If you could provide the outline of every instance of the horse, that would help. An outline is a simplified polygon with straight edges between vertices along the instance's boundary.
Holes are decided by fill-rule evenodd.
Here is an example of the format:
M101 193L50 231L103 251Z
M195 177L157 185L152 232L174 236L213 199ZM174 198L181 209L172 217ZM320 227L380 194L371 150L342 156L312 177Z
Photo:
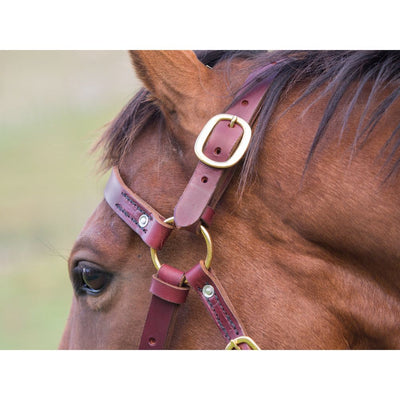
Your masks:
M238 162L223 171L231 171L230 182L213 208L212 223L206 218L186 229L174 224L173 217L159 223L162 228L170 227L171 234L161 249L149 250L149 246L105 200L98 205L77 238L70 255L68 266L74 292L70 311L59 349L139 349L154 293L148 289L157 277L157 259L183 273L174 287L175 292L185 291L185 304L174 305L164 349L215 349L247 347L265 349L400 349L400 200L399 196L400 140L400 51L214 51L130 51L130 60L143 86L105 130L93 148L101 153L101 170L115 169L119 183L130 193L136 193L158 218L172 217L196 169L204 166L204 149L205 138L195 153L193 149L208 120L246 101L241 99L267 81L259 107L251 123L251 137ZM224 304L246 330L245 344L226 339L205 305L214 290L209 284L203 287L203 302L190 286L189 272L194 265L204 266L205 253L213 243L210 270L219 279L214 288L227 298ZM218 124L234 128L239 119L219 117ZM149 223L145 211L134 224L141 227ZM209 234L210 242L204 245L203 230ZM235 129L244 134L245 123Z

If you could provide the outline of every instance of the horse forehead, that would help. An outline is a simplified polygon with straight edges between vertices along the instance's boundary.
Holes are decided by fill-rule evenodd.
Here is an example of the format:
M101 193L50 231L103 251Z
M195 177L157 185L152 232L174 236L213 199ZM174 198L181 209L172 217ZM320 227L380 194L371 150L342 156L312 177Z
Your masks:
M170 140L165 133L156 134L153 132L144 131L122 162L119 167L120 173L122 178L129 188L159 212L166 217L171 216L175 205L184 189L187 183L188 177L197 160L194 154L187 156L185 152L181 153L180 149L171 145ZM186 156L184 161L182 158L182 153Z
M128 227L110 208L107 203L103 200L94 211L86 223L76 240L70 255L70 264L73 265L75 259L95 259L100 261L104 260L111 264L120 263L124 260L120 260L121 256L125 258L129 251L128 250L136 248L135 243L139 242L132 231Z

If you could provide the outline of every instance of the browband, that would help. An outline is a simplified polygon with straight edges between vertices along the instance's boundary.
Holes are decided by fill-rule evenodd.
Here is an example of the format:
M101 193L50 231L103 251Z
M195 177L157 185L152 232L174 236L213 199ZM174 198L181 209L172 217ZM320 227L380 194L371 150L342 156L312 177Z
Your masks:
M171 225L164 222L165 218L143 200L136 194L128 188L122 180L117 167L113 167L111 175L105 189L104 194L105 199L110 206L114 211L134 232L138 234L149 247L160 250L173 228Z

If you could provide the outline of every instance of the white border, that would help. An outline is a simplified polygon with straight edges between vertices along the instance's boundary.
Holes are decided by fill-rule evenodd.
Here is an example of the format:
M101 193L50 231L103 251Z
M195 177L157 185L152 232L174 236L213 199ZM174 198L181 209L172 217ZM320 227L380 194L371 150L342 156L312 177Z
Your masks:
M3 1L0 17L0 49L125 49L129 48L220 49L399 49L398 16L393 3L364 1L362 5L349 2L294 1L266 2L249 0L243 1L201 1L192 6L186 1L153 1L137 3L116 0L112 2L88 1L8 1ZM397 392L397 376L398 352L249 352L245 354L234 352L110 352L2 351L0 367L0 397L9 399L38 396L42 399L93 397L97 399L139 396L143 398L166 398L187 397L191 399L216 397L219 393L225 398L287 398L304 399L391 398Z
M227 351L28 351L2 351L1 355L0 376L1 376L0 397L6 399L17 398L64 399L115 399L119 398L166 399L188 398L192 400L209 398L260 399L336 399L382 399L393 398L398 391L398 351L273 351L249 352Z
M366 0L361 3L357 2L338 0L334 2L282 0L278 1L242 0L203 0L196 2L172 0L164 1L158 0L135 2L131 0L96 1L90 0L51 1L47 0L3 0L0 16L0 49L7 49L204 49L395 49L399 48L398 13L394 2L383 0L376 2Z

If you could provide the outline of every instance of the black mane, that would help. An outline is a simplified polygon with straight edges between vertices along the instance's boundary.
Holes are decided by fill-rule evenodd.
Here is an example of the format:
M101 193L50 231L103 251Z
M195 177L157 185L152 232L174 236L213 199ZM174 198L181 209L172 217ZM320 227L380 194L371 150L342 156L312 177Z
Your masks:
M336 134L342 135L349 117L367 83L372 84L368 99L353 141L353 150L358 149L368 138L386 111L400 96L400 51L275 51L271 52L259 51L196 51L197 57L205 64L211 67L222 61L226 61L229 69L229 62L239 58L251 60L249 73L260 70L248 84L245 90L251 90L259 80L276 73L261 110L256 128L254 129L252 141L244 162L241 175L242 188L251 174L255 171L260 145L271 121L272 116L282 95L298 84L306 82L308 85L301 96L293 105L298 103L321 87L325 87L323 94L329 93L330 98L309 152L305 171L326 131L330 121L345 94L351 89L353 94L348 101L347 110L343 117L342 131ZM108 168L119 163L124 154L130 149L135 139L147 124L157 122L163 128L164 122L162 114L147 90L141 89L105 131L96 148L103 147L102 167ZM386 178L398 173L400 166L400 115L398 125L387 140L382 152L387 154L386 164L391 166ZM390 89L390 93L382 100L375 109L371 109L372 100L377 98L384 89ZM262 67L273 62L278 62L271 68L263 71Z

